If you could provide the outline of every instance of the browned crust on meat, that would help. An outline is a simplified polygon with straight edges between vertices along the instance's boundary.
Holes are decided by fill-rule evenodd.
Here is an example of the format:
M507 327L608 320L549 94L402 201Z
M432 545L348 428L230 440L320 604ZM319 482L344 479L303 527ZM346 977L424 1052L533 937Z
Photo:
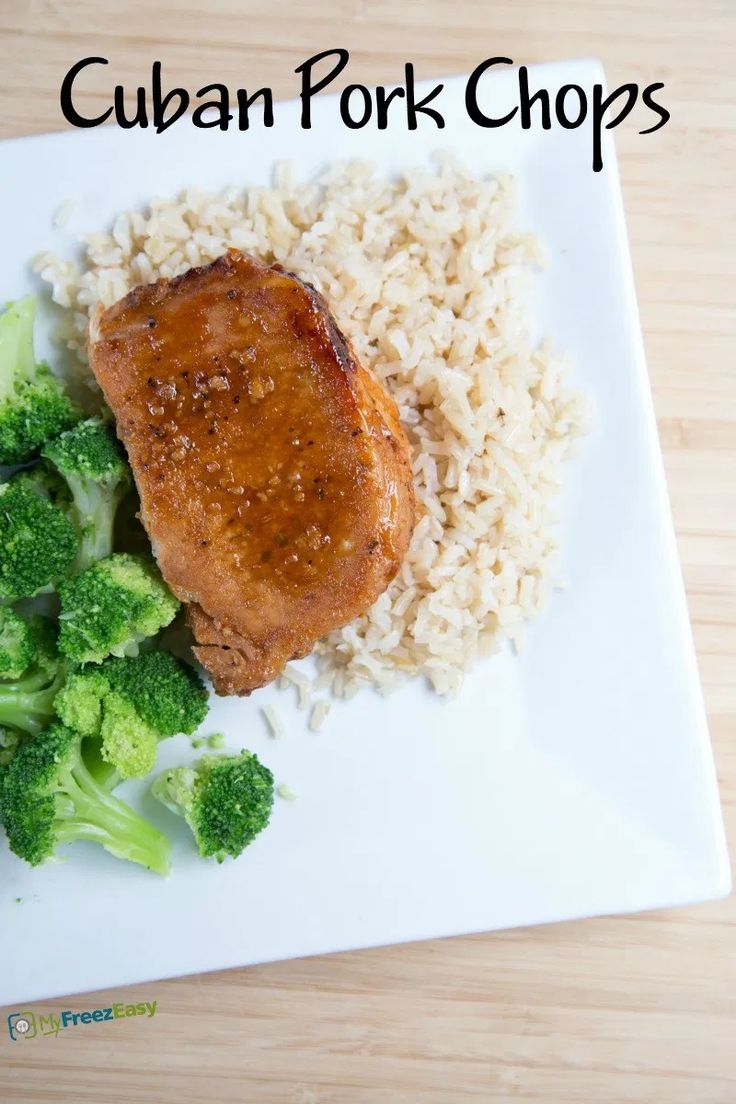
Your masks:
M409 543L414 521L414 496L409 447L395 404L355 354L317 291L294 276L233 250L210 265L194 268L176 278L139 288L94 318L89 360L117 419L118 432L128 452L141 498L141 514L163 574L173 591L189 605L188 618L197 642L195 652L221 693L246 693L274 679L289 659L308 654L317 639L365 611L395 576Z

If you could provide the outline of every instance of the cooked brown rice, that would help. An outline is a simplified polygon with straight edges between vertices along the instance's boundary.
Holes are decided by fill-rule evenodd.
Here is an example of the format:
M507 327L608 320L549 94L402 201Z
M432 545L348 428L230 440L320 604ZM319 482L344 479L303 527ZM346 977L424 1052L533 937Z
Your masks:
M513 230L514 190L510 179L474 179L450 157L441 156L436 171L414 167L391 179L364 162L339 163L316 181L301 182L290 164L278 167L272 187L232 188L214 196L191 188L177 200L155 199L148 210L121 212L109 233L89 234L81 268L47 253L36 258L35 268L52 287L54 300L69 310L63 339L83 357L90 312L99 301L109 306L132 287L212 260L232 246L278 261L319 287L358 354L393 393L412 444L419 517L411 547L396 581L365 615L320 642L317 651L324 683L338 696L348 696L367 681L388 690L405 676L423 673L440 693L454 692L477 657L493 652L505 638L517 642L523 622L539 609L552 580L554 503L565 459L586 418L583 397L563 386L564 363L532 342L524 308L524 288L539 256L533 239ZM309 691L292 678L307 705Z

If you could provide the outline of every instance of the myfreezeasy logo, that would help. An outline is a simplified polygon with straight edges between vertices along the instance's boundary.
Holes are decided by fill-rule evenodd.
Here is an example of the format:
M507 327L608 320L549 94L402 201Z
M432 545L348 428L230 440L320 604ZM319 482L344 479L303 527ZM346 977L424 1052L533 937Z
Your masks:
M9 1037L14 1041L31 1039L40 1036L58 1036L62 1030L67 1028L137 1016L153 1017L157 1009L157 1001L132 1004L116 1003L108 1007L82 1011L65 1010L59 1015L52 1013L46 1015L30 1011L14 1012L8 1015L7 1022Z

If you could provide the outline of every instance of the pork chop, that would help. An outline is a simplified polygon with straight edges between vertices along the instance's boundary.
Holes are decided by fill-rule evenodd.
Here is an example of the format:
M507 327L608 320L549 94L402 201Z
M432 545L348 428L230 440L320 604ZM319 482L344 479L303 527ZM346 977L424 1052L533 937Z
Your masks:
M141 499L141 516L163 576L174 593L188 605L188 618L197 643L194 650L220 694L247 693L275 679L289 660L307 655L319 638L363 613L385 589L400 567L412 532L415 508L409 448L395 405L372 374L362 366L331 317L323 298L299 278L235 250L213 263L135 290L93 319L89 350L92 369L116 418L118 433L126 449Z

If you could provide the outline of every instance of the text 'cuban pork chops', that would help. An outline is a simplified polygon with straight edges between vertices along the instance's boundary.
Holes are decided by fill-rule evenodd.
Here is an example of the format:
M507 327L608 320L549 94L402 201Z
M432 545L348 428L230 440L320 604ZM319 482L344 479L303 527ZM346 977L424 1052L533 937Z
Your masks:
M90 338L90 364L116 418L118 433L127 451L141 499L141 517L167 585L188 605L188 619L197 641L195 652L220 693L247 693L274 680L289 660L309 654L318 638L363 613L385 589L398 570L411 538L415 507L409 446L394 403L370 372L362 366L334 322L321 295L293 275L233 250L210 265L137 289L94 318Z

